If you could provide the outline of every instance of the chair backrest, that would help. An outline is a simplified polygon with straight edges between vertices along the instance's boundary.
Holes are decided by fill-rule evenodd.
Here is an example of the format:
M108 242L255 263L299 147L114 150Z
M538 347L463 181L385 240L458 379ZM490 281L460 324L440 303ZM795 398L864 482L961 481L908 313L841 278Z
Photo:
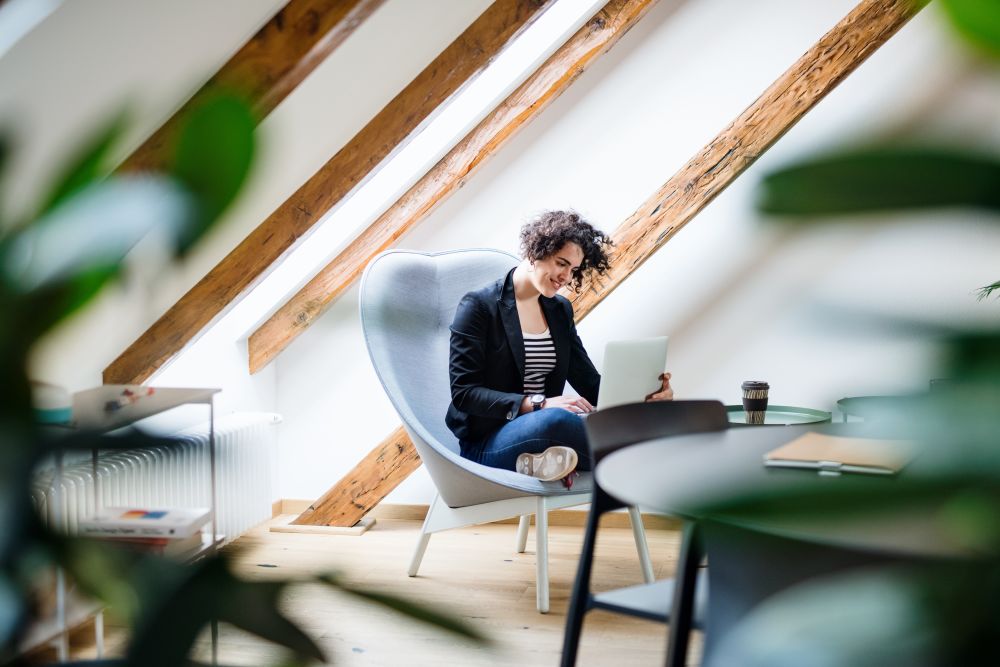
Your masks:
M377 375L445 503L452 508L532 494L552 495L563 491L561 484L544 482L512 471L487 467L462 458L458 441L445 424L445 415L451 399L449 372L450 327L458 303L466 292L488 285L500 278L520 260L514 256L497 250L476 249L434 253L394 250L381 254L370 263L363 276L359 296L362 326L368 351Z
M408 426L421 432L421 436L434 446L439 445L459 454L459 444L445 424L445 413L451 400L449 374L450 327L459 301L468 291L485 286L501 277L519 261L515 256L497 250L473 249L437 253L391 250L376 257L365 270L360 291L361 319L368 350L377 373L394 406Z
M673 435L725 430L730 426L724 405L720 402L711 400L675 400L622 405L600 410L588 416L585 422L588 437L595 463L620 448L646 440Z

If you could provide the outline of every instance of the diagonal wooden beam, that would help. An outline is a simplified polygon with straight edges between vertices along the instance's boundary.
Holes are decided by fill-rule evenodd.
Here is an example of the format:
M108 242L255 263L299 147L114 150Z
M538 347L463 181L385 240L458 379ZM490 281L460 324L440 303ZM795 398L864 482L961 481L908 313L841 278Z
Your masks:
M371 452L345 477L290 523L295 525L336 526L350 527L354 525L373 507L421 465L420 457L404 429L400 427Z
M248 342L250 372L255 373L264 367L302 333L347 289L358 279L365 266L380 252L389 247L427 216L470 178L520 130L536 117L566 90L589 65L613 47L624 34L643 17L656 0L612 0L545 62L541 67L490 114L396 202L294 296L251 335Z
M611 270L603 276L593 276L579 293L563 293L572 300L577 319L584 317L599 303L691 220L789 130L811 109L893 35L926 4L928 0L864 0L795 63L752 104L689 161L621 225L611 234L617 246Z
M372 13L386 0L291 0L223 65L221 69L180 108L175 114L124 161L120 169L126 171L158 169L169 156L164 154L165 148L173 145L172 139L181 120L187 112L213 91L223 89L239 91L249 100L257 118L262 120Z
M574 300L576 320L582 319L612 290L674 234L678 226L685 224L786 132L810 109L893 35L926 4L927 0L864 0L812 47L744 112L698 153L612 235L619 245L614 270L602 281L589 284ZM389 492L367 488L364 500L340 512L342 523L329 525L352 526ZM363 478L367 472L361 463L323 498L350 498L349 489L342 488L356 478ZM373 451L385 451L386 443L398 443L406 437L401 426ZM391 490L403 480L398 477L386 477L382 482L383 488ZM407 439L406 446L398 449L400 456L412 457L413 444ZM317 505L312 509L315 517L328 510ZM383 467L392 468L391 462L383 462Z
M141 383L193 341L218 317L242 295L266 275L275 263L331 209L364 180L433 113L436 108L475 76L554 0L496 0L477 19L334 156L144 333L103 372L105 383Z

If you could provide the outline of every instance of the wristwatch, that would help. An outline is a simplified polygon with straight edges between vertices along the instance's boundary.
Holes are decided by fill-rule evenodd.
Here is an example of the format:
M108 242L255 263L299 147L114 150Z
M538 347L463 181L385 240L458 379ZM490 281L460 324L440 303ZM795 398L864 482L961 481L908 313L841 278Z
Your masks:
M530 396L529 401L532 407L532 411L537 411L543 408L545 403L546 397L542 394L535 394Z

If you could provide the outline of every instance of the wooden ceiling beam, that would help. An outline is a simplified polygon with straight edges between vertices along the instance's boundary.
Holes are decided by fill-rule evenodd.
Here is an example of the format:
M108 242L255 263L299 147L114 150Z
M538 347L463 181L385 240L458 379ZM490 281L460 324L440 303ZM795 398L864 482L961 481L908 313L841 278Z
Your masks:
M864 0L802 56L752 104L696 154L614 232L615 252L610 270L603 276L592 276L578 293L563 292L572 300L576 319L584 317L748 168L809 111L915 15L929 0Z
M618 246L611 272L602 281L589 283L574 299L575 317L579 321L692 218L835 87L893 35L926 4L926 0L863 0L758 98L619 227L613 235ZM353 526L392 489L402 482L411 466L396 465L383 459L395 449L399 457L412 458L413 446L400 426L307 512L295 521L314 524ZM370 461L374 455L379 458L380 470L393 471L381 480L379 489L366 482L363 496L352 496L354 480L371 478Z
M104 370L104 383L141 383L200 336L209 325L270 271L275 263L330 210L375 170L385 157L407 140L408 136L448 98L485 68L489 62L554 0L496 0L456 39L315 174L281 205Z
M171 117L122 163L120 171L141 171L161 168L169 156L164 154L166 148L173 145L173 138L183 116L214 90L237 90L249 100L259 123L372 13L386 0L290 0L241 48Z
M563 93L589 65L609 50L648 10L657 0L612 0L601 10L394 204L249 337L248 346L250 372L255 373L264 367L302 333L347 289L359 278L364 268L376 255L394 244L403 235L417 225L469 179L512 138Z

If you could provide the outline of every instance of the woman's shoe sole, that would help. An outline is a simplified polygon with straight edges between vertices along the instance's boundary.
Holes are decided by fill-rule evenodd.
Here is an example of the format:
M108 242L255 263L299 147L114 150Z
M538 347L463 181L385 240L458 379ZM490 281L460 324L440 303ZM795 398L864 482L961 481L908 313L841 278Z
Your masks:
M516 464L517 472L534 477L542 481L554 481L564 478L575 469L578 462L578 456L575 450L568 447L556 446L547 449L539 454L524 453L518 456Z

